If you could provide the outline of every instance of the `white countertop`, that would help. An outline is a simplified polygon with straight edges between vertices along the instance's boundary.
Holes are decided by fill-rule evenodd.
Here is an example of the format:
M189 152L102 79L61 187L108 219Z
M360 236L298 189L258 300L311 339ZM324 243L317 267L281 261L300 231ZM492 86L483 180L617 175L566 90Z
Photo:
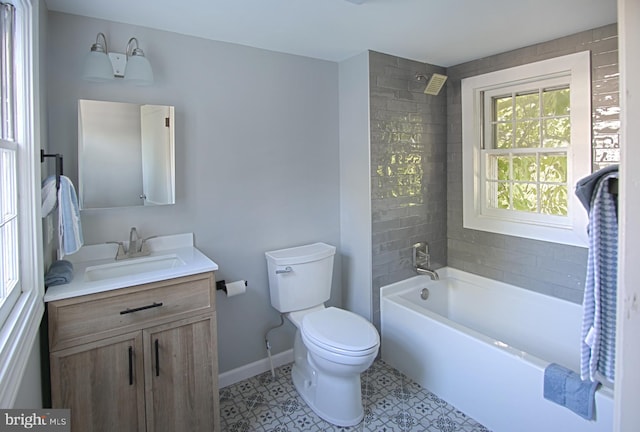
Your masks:
M84 246L76 253L65 257L74 266L74 279L68 284L53 286L48 288L43 300L47 302L91 294L185 276L211 271L218 270L218 265L207 257L193 245L193 233L188 233L154 238L147 241L148 248L151 252L149 256L116 261L120 263L132 263L136 260L142 260L154 257L169 255L176 256L183 264L173 267L92 281L85 278L85 272L88 268L116 262L115 258L118 248L117 244L103 244Z

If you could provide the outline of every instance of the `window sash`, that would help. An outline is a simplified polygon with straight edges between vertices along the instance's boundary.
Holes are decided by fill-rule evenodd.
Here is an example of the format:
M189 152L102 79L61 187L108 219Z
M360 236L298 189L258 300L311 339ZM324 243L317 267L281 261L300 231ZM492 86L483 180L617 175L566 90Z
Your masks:
M15 29L15 7L10 4L0 3L0 52L1 56L0 61L0 138L13 141L15 136L15 130L16 126L15 121L15 90L16 84L15 77L16 73L15 69Z
M565 172L565 180L548 180L541 178L541 157L549 155L566 157L568 166L568 153L566 148L551 148L539 149L519 148L517 149L504 149L482 150L480 158L480 192L482 207L481 213L495 216L502 212L514 211L532 215L526 219L543 222L551 217L558 216L558 220L548 220L553 224L569 224L568 220L562 223L562 219L567 219L568 215L556 215L543 212L544 207L542 201L543 195L540 191L548 187L564 187L568 192L568 184ZM528 211L515 209L511 207L507 209L498 207L492 204L492 198L497 196L497 188L499 184L516 185L534 185L538 191L536 195L536 211ZM535 158L535 178L521 179L515 178L513 164L514 158L526 155ZM497 162L498 157L505 157L509 163L509 170L507 178L499 178ZM511 189L509 203L513 204L513 191Z
M15 76L17 67L14 48L16 40L15 36L15 6L8 4L0 3L0 46L2 51L0 59L0 212L0 250L2 254L0 258L0 326L4 323L17 300L21 291L18 198L18 181L17 177L18 147L16 140L16 114L17 105L15 88L16 84Z
M566 118L570 116L545 116L542 100L542 91L563 88L570 88L570 72L556 73L549 77L535 78L521 81L516 84L502 84L486 89L480 93L482 109L481 114L482 134L479 155L480 162L479 183L479 193L480 215L495 218L503 218L509 220L560 227L570 227L572 222L568 210L566 215L555 215L542 212L541 197L541 185L560 185L568 188L568 182L544 182L537 179L533 181L522 181L514 180L511 174L508 180L511 184L530 184L535 185L537 189L535 206L537 211L529 211L510 208L498 208L492 204L492 197L497 196L497 189L499 182L490 178L491 168L487 155L503 155L512 161L514 155L530 154L535 155L537 164L541 154L556 154L569 156L571 149L571 144L560 147L544 147L545 136L543 128L543 121L552 118ZM539 130L537 146L516 147L515 142L518 122L537 121ZM537 113L526 117L517 118L515 106L516 102L516 95L539 94ZM495 115L495 99L502 98L510 98L513 105L510 121L499 122ZM511 146L499 148L496 142L495 125L501 123L510 124L513 133ZM509 203L513 204L513 190L511 187ZM539 164L535 170L539 172Z
M551 77L530 80L513 85L504 85L496 86L481 92L482 102L483 107L482 112L482 129L483 131L481 145L481 149L495 149L494 125L496 121L493 117L494 107L493 102L495 98L519 95L535 92L539 94L544 90L548 90L565 87L570 87L571 75L567 72L563 74L555 74ZM542 120L553 118L552 116L544 116L542 110L542 102L539 104L538 116L525 119L520 119L520 121L537 120L542 124ZM554 148L552 147L543 147L542 141L544 136L541 130L540 137L540 148ZM511 121L514 126L517 121L515 114L513 112ZM539 147L525 147L529 149ZM510 148L519 148L512 145ZM561 117L571 117L569 115Z

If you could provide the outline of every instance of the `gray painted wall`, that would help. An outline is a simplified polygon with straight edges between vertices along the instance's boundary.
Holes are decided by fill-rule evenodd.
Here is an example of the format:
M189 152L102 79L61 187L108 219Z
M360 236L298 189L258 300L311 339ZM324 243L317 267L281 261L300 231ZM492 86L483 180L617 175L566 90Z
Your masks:
M343 294L343 304L345 308L357 313L371 321L372 317L372 305L375 294L372 290L372 259L371 216L370 146L369 81L369 52L365 52L339 63L340 134L340 202L341 246L343 254L342 278Z
M369 52L371 138L371 186L373 315L375 325L379 324L380 317L379 290L381 286L416 275L412 267L412 244L426 240L430 246L433 267L438 268L447 264L446 213L446 90L442 90L438 96L430 96L423 93L426 83L415 80L416 73L424 74L429 78L432 73L446 73L443 68L376 52Z
M617 27L615 24L544 43L485 58L448 68L447 109L447 147L448 265L460 269L543 293L581 303L586 272L587 249L484 232L464 229L462 219L462 163L461 154L462 144L460 83L462 78L586 50L591 50L592 76L593 166L595 170L619 159L619 149L613 148L618 145L619 117Z
M136 225L141 236L194 232L197 247L218 264L217 278L229 281L244 279L249 281L248 293L229 299L218 293L219 364L221 373L265 357L264 332L279 321L278 313L270 306L265 251L320 241L340 246L339 196L338 64L329 62L185 36L179 34L59 13L49 13L48 83L49 149L65 156L65 174L77 182L77 99L89 99L174 105L176 116L176 205L150 208L130 208L84 211L82 215L85 243L90 244L126 238L131 227ZM82 61L99 32L105 32L110 51L123 52L128 39L134 35L154 68L155 84L149 87L131 87L120 81L104 84L85 82L80 79ZM271 340L274 354L292 347L293 325L287 324L286 328L273 333ZM331 304L341 304L341 257L336 255Z

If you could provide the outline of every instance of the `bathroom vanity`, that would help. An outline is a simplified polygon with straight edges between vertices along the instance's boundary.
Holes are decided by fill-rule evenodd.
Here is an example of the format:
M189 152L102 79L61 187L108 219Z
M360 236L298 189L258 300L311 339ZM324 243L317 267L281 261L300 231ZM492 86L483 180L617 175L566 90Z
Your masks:
M215 291L214 271L218 267L192 246L171 248L171 243L160 237L148 258L113 263L113 258L81 259L96 258L96 251L83 251L74 264L75 274L73 283L50 288L45 296L48 307L52 403L54 408L71 408L71 431L219 431L219 406L218 402ZM163 261L162 269L151 270L146 262ZM167 256L178 262L168 269Z

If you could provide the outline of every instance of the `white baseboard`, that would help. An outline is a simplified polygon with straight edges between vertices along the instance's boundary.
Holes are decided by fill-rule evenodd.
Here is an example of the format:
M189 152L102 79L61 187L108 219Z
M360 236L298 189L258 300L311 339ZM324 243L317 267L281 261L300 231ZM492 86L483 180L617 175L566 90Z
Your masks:
M254 362L229 371L219 374L219 388L223 388L259 374L269 371L271 367L268 357ZM290 349L272 356L272 359L274 368L290 363L294 361L293 349Z

